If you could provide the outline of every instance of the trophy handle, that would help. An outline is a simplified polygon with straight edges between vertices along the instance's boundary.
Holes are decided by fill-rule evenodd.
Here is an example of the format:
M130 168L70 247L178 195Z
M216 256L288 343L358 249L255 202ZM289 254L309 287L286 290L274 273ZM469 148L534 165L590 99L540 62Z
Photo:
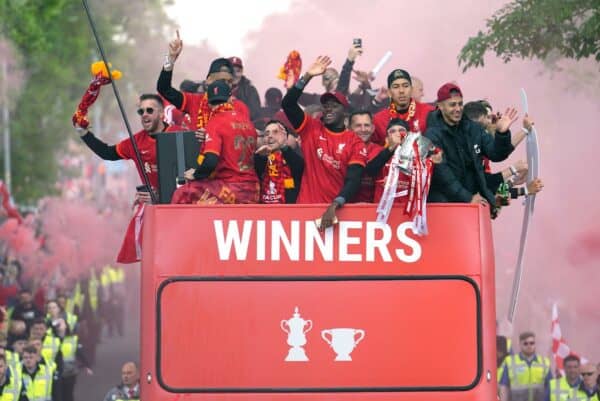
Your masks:
M325 330L321 331L321 336L330 346L332 345L333 335L332 335L330 330ZM325 336L328 334L332 336L332 340L330 340Z
M282 320L280 324L281 329L285 332L289 334L290 334L290 331L285 328L285 326L286 326L290 327L289 326L287 322L287 320Z
M313 326L312 321L313 320L307 320L306 322L308 326L308 328L307 329L302 332L305 333L306 333L311 330Z
M358 339L356 340L355 338L355 347L363 339L365 335L365 331L361 329L355 329L355 331L354 335L355 337L357 333L358 334L360 335Z

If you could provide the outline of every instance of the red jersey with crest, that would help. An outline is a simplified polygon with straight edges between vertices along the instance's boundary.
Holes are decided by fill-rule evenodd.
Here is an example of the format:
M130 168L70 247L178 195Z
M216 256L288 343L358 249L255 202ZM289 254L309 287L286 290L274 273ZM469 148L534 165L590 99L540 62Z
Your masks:
M383 194L386 181L389 171L391 163L393 156L392 156L380 171L377 175L375 179L374 196L374 202L379 203ZM410 185L411 177L407 175L400 172L398 178L398 182L396 192L408 191ZM394 203L406 204L408 197L408 193L394 199Z
M328 130L321 121L313 118L305 114L305 118L300 127L296 130L301 138L301 147L305 162L305 166L303 174L297 203L330 203L337 196L343 187L348 166L354 164L366 166L367 152L364 142L353 132L348 130L339 133Z
M426 122L428 114L436 108L430 104L417 102L411 99L411 103L414 102L414 112L411 113L411 107L404 113L396 113L389 107L382 110L375 114L373 118L375 129L371 139L371 141L381 145L385 144L387 133L387 125L392 118L399 118L409 123L409 131L425 133L427 126L427 122Z
M371 203L374 201L374 197L375 183L373 178L364 171L361 180L361 184L359 189L352 201L354 203L362 202ZM370 142L366 144L367 156L367 162L371 161L374 158L378 155L383 148L382 146L372 142Z
M182 92L183 98L183 102L181 110L189 115L191 119L191 128L196 129L197 125L198 115L201 110L203 102L207 101L206 98L206 94ZM233 103L234 110L250 119L250 113L246 104L237 99L233 98L232 105ZM206 106L208 108L207 103Z
M257 134L253 125L246 115L235 110L229 110L220 112L212 116L206 127L206 136L202 153L212 153L218 156L219 160L211 178L223 180L225 182L250 182L259 183L254 168L254 153L256 149Z
M144 168L151 185L155 190L158 189L158 175L157 168L156 145L156 141L146 130L141 130L133 135L141 157ZM126 138L116 145L116 153L123 159L135 160L134 161L140 177L143 183L143 176L136 160L135 152L130 138ZM166 127L165 132L185 131L185 128L175 125Z

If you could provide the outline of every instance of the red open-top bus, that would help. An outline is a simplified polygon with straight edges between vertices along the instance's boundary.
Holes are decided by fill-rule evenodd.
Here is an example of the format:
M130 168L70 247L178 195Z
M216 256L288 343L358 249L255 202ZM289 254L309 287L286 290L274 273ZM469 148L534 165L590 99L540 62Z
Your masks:
M337 212L341 223L321 234L313 221L324 211L324 205L149 206L145 214L142 273L141 378L143 401L270 400L406 400L410 401L441 400L496 400L494 256L488 208L468 204L428 205L429 236L415 237L409 223L399 210L393 212L387 224L375 223L375 205L348 205Z

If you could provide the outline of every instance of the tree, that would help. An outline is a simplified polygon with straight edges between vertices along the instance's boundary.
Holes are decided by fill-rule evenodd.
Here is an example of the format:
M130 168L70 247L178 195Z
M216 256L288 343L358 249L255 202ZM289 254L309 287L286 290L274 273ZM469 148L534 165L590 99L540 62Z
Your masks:
M13 173L13 194L20 203L29 203L56 190L55 184L58 170L57 158L63 151L68 140L76 135L70 123L70 118L91 78L88 68L91 62L100 59L82 4L78 1L68 0L0 0L0 34L10 40L21 54L27 82L14 102L14 111L11 115L11 126ZM161 50L151 47L159 41L166 41L164 31L173 25L164 12L164 5L169 4L170 0L121 1L120 0L93 1L92 11L109 60L124 73L124 80L128 88L153 88L162 56ZM137 53L146 50L158 60L154 66L143 58L132 57ZM129 107L134 103L136 95L135 90L128 90L123 99ZM114 103L109 88L104 88L101 103ZM112 112L113 118L117 119L113 107L103 107Z
M545 60L549 55L556 54L561 57L577 60L592 57L600 63L600 0L515 0L502 8L486 21L487 31L479 31L475 37L470 37L457 58L463 67L463 72L472 67L484 66L484 56L487 51L492 51L506 63L515 58L530 59L534 58Z

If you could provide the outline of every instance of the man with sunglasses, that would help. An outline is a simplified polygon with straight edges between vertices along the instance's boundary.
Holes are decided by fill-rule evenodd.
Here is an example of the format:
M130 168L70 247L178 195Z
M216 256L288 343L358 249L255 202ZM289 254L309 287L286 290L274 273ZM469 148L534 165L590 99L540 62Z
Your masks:
M580 360L578 356L571 354L564 358L563 363L565 374L563 377L553 379L549 382L544 401L569 401L578 388L581 383L580 368Z
M88 147L102 159L112 161L125 159L134 161L140 178L143 183L143 172L145 171L153 191L157 194L158 186L158 173L156 151L156 141L154 137L157 133L165 132L184 131L182 127L174 125L170 126L164 122L164 108L162 98L156 94L142 94L139 99L139 105L137 112L143 129L133 135L136 144L140 154L142 166L138 164L131 139L127 138L115 145L108 145L98 138L88 129L83 129L76 127L82 134L81 138ZM138 207L135 214L130 223L122 246L117 259L118 263L133 263L139 260L142 251L136 245L137 241L135 237L136 227L136 221L140 221L143 208ZM148 189L143 186L138 188L135 202L139 205L151 202L151 197Z
M589 363L582 366L581 371L582 381L581 383L574 393L572 398L570 398L570 401L600 401L600 390L597 383L598 377L598 373L597 366L591 363Z
M520 346L520 352L515 355L508 355L505 359L500 369L502 369L499 392L501 401L542 401L545 393L545 388L547 388L552 377L549 358L540 356L536 354L535 341L535 333L526 331L520 334L519 338Z

